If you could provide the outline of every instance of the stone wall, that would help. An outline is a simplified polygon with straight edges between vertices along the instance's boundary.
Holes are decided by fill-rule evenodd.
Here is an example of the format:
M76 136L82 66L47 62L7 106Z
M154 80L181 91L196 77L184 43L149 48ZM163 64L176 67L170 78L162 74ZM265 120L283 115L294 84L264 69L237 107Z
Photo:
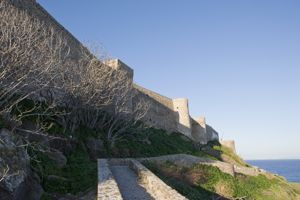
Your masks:
M206 129L206 125L205 118L203 117L200 117L192 119L191 118L192 122L192 136L196 142L197 141L200 142L202 144L206 144L208 141Z
M134 84L133 87L143 93L147 95L154 100L158 102L162 105L169 109L170 110L174 110L173 105L173 100L170 98L169 98L157 93L150 90L142 87L136 84Z
M132 69L120 60L118 59L109 59L111 60L107 60L103 61L104 64L110 67L115 70L122 70L126 72L127 72L128 78L129 79L133 81L134 72L133 69Z
M81 47L83 47L81 43L66 29L51 16L41 5L34 0L9 0L11 4L18 8L22 10L25 10L28 14L37 19L47 24L47 27L50 27L56 30L57 33L62 33L64 37L69 41L67 42L71 45L70 54L71 54L73 59L76 59L78 56L78 52Z
M110 169L109 168L109 164L107 160L105 159L99 159L98 162L98 192L97 199L100 200L121 200L123 199L119 189L117 183L114 178Z
M193 140L202 144L205 144L209 141L213 140L218 139L218 134L212 128L209 135L206 130L206 121L204 117L192 118L189 113L188 99L184 98L171 99L152 91L142 87L136 84L133 84L134 89L136 89L138 94L136 98L133 102L142 99L149 103L150 107L148 112L144 118L143 121L154 127L159 128L166 130L170 132L179 132L183 134Z
M221 145L226 147L230 149L235 153L236 153L235 142L234 140L220 140L220 143Z
M141 100L148 102L150 106L149 110L143 119L143 121L154 127L164 129L170 132L180 132L193 140L204 144L213 139L217 138L216 132L212 131L206 131L205 120L204 118L192 119L189 114L188 99L184 98L176 99L171 99L152 91L137 85L133 83L133 78L134 72L131 68L121 61L117 59L109 60L102 62L99 61L99 65L106 69L116 70L114 71L123 70L128 74L125 79L132 83L133 88L133 90L137 92L137 94L128 104L131 108L135 105L134 103ZM62 68L67 67L78 67L82 57L87 56L94 57L78 40L61 25L43 8L39 4L32 0L12 0L10 1L6 0L19 9L24 10L31 16L45 22L45 28L53 28L58 33L64 36L70 46L70 59L73 63L71 65L61 66ZM71 75L70 80L76 80L77 74ZM71 72L77 72L81 74L81 70L72 69ZM97 85L106 84L104 83L95 83L97 90ZM118 80L113 78L111 79ZM100 77L101 73L99 73Z
M139 162L135 160L131 160L130 167L134 170L137 175L138 173L139 181L151 196L158 200L162 199L167 200L187 200L187 199L169 186L167 185L160 179L149 170L145 167Z
M151 91L135 84L134 85L134 89L135 89L137 94L133 100L133 102L142 100L143 101L147 102L149 105L149 109L147 113L143 119L143 121L152 126L156 128L167 130L169 132L178 132L177 126L178 122L178 113L173 111L173 107L172 100L168 98Z
M161 200L187 200L187 198L186 198L180 194L175 190L166 184L148 169L138 161L134 159L130 159L127 158L123 159L111 159L108 161L109 165L128 165L137 175L139 184L144 187L149 194L154 198L152 199Z
M189 99L183 98L179 98L177 99L173 99L173 101L174 111L178 112L179 118L178 125L178 131L182 133L188 137L192 139L192 126L189 113L188 100Z
M213 141L217 140L218 142L219 138L219 135L217 131L211 126L207 124L206 125L206 129L207 141Z

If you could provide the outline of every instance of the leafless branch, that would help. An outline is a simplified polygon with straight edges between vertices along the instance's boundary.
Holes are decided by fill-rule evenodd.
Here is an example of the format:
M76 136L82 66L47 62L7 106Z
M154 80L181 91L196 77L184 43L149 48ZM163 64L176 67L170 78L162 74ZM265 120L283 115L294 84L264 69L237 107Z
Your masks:
M10 170L8 165L6 165L6 168L4 168L2 173L0 173L0 184L8 175L9 170Z

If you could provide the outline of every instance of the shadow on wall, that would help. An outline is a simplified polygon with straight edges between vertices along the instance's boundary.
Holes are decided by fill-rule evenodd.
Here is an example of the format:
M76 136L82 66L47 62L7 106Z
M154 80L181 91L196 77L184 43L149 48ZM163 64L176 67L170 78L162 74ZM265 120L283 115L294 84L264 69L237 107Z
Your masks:
M212 141L216 140L219 141L219 133L211 126L207 124L206 125L206 133L208 138L211 138L211 142Z
M206 144L209 140L209 138L207 134L205 118L203 117L199 117L201 118L193 119L193 118L191 119L192 123L192 136L195 140L200 142L202 144Z
M69 43L71 47L70 50L70 55L73 57L71 58L77 60L80 56L80 51L83 46L79 40L78 40L53 17L35 0L9 0L12 5L21 10L23 10L27 12L27 14L34 18L41 20L43 22L48 25L48 27L54 28L56 31L62 33L64 37L68 40L68 45ZM86 48L87 53L89 52Z
M148 112L144 117L142 121L156 128L167 130L169 132L179 132L196 142L198 142L201 144L207 144L207 142L214 140L218 140L218 133L210 125L206 126L205 117L200 117L193 119L189 114L188 100L184 98L176 99L171 99L137 85L133 83L133 87L136 91L138 95L132 100L132 104L134 107L135 102L142 100L146 102L150 105Z
M141 100L145 101L150 106L148 111L146 115L143 117L142 121L143 121L149 125L159 129L163 129L169 132L178 132L178 128L177 127L179 119L179 115L178 112L173 111L170 107L165 104L163 104L157 100L141 91L134 86L136 91L137 91L137 95L133 98L132 103L134 107L135 103Z

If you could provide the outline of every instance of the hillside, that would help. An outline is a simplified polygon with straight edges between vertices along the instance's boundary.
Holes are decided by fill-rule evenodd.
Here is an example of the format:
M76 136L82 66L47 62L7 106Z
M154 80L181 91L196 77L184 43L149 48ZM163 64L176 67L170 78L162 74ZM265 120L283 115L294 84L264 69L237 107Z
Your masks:
M42 191L42 199L54 199L61 197L72 199L76 197L83 197L83 199L88 199L95 195L97 172L95 158L102 157L112 158L115 157L154 157L156 156L181 154L190 155L206 160L223 163L237 163L241 167L252 168L241 159L227 148L222 146L217 142L199 146L181 134L175 133L170 134L165 131L151 128L145 130L134 136L130 135L112 147L105 141L105 132L98 132L82 126L77 130L72 139L60 132L61 128L59 124L54 123L51 130L43 137L32 134L25 135L21 132L15 133L15 137L24 137L29 141L38 144L42 142L48 143L52 153L45 151L41 151L31 147L27 151L30 157L30 167L34 173L38 175ZM225 199L231 199L245 197L244 199L285 199L299 199L300 189L298 185L289 183L280 177L275 176L268 173L255 176L249 176L241 174L234 174L234 176L224 172L215 166L199 164L192 164L189 166L181 166L172 161L167 160L163 162L157 162L145 161L144 164L169 185L185 196L191 199L214 199L219 196ZM9 128L2 119L1 126L1 139L5 138L3 133L5 132L3 128ZM57 140L55 145L51 143L51 136L55 136ZM6 154L0 156L9 163ZM60 146L57 141L65 141ZM226 155L226 162L223 162L224 155ZM23 122L28 126L29 122Z

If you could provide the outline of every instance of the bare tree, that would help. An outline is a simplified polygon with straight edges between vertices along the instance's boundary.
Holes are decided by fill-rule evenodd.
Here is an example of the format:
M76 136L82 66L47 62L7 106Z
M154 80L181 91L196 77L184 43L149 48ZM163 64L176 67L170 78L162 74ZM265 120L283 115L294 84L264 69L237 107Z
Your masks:
M9 170L9 166L7 164L6 167L2 170L4 171L0 172L0 183L4 180L6 179L4 178L7 178Z
M45 129L41 119L46 115L57 119L57 122L61 124L65 131L70 129L73 133L79 125L83 124L93 129L105 129L107 139L113 147L115 142L123 138L126 134L134 132L129 129L137 125L138 123L146 113L149 105L143 101L133 103L132 99L136 95L132 87L132 80L125 70L116 70L106 65L102 62L103 56L95 51L91 54L90 49L95 50L95 47L89 48L81 46L79 50L75 52L75 56L69 54L74 54L69 47L68 41L60 30L53 28L44 22L29 15L24 10L18 9L8 3L9 1L4 0L0 2L0 53L0 116L9 115L13 109L17 109L16 121L20 121L25 118L31 115L37 115L38 124ZM28 98L32 99L36 104L27 110L22 110L17 104ZM42 102L47 102L48 107L43 111L41 111Z
M129 96L130 100L135 99L138 101L132 102L132 108L124 107L124 102L126 102L128 97L124 98L122 103L115 105L114 114L110 116L109 120L106 123L104 127L105 128L104 132L106 133L107 142L111 145L109 146L113 148L117 142L122 140L128 138L128 136L133 136L138 133L142 133L140 132L148 126L142 122L142 120L148 112L150 105L145 99L139 99L134 98L136 91L132 90Z
M62 35L55 30L46 26L43 22L36 19L29 15L23 10L17 9L6 1L0 1L0 58L0 115L5 116L10 115L13 108L26 98L30 98L39 97L40 92L49 88L61 89L63 85L63 81L60 82L56 80L62 80L62 75L65 74L65 69L61 67L67 60L70 51L67 42Z
M69 95L69 101L65 102L65 106L68 110L69 115L61 115L58 121L64 128L65 130L69 129L72 133L81 123L92 129L99 129L104 125L107 120L107 112L113 115L117 113L115 108L118 104L118 107L122 106L124 108L130 106L128 103L131 96L132 84L132 80L126 71L122 70L116 70L104 64L103 59L107 59L107 57L103 57L102 51L98 51L99 48L94 46L92 48L82 46L80 50L80 59L78 60L78 64L76 68L70 68L69 74L73 74L77 81L70 81L64 84L64 89ZM119 112L120 108L117 109Z
M66 86L73 99L67 107L71 110L69 115L61 115L61 116L59 121L66 131L68 128L72 133L81 124L97 131L104 132L108 143L113 147L117 141L124 139L128 135L136 133L144 124L140 123L143 118L146 114L149 108L150 104L143 99L135 98L137 96L137 92L133 87L132 79L128 71L120 69L116 70L104 64L105 62L99 59L103 55L101 51L95 51L91 54L88 50L84 46L81 50L80 69L78 76L80 80L76 84L72 82L71 84Z

